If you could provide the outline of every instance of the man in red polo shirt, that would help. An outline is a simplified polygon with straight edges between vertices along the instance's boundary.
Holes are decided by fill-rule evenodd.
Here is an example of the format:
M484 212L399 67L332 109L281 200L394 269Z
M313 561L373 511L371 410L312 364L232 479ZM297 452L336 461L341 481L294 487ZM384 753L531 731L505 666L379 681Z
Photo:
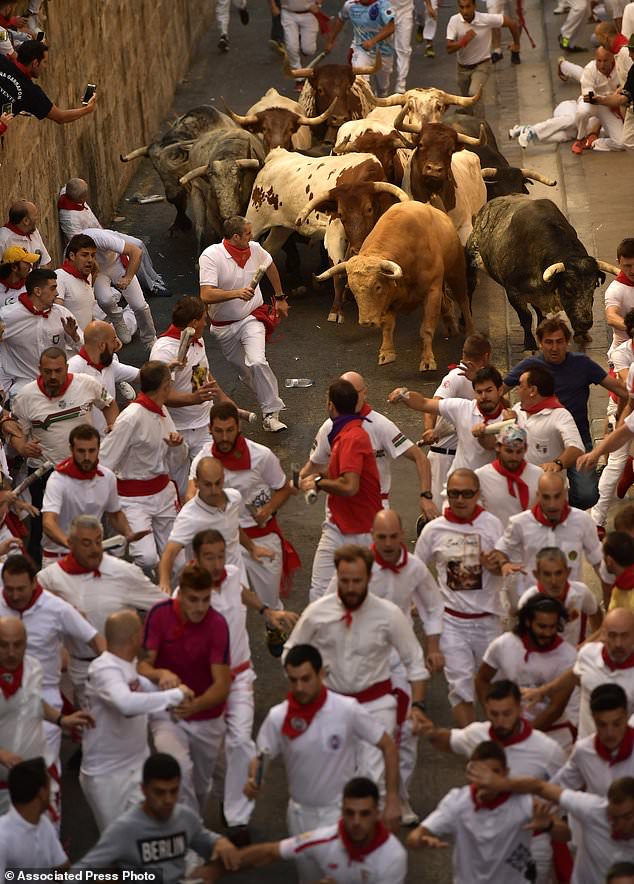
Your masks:
M335 571L334 553L341 545L352 544L368 546L372 543L371 533L374 516L382 507L379 476L372 444L361 423L366 419L356 412L357 392L351 382L339 378L330 386L328 396L328 412L333 424L329 437L331 453L327 476L321 475L308 476L301 480L300 487L303 491L322 490L328 494L326 519L323 524L321 537L313 561L310 591L310 598L315 599L323 596Z
M184 684L194 691L194 698L183 702L169 713L157 713L150 722L155 750L173 755L179 762L182 774L179 800L198 814L203 814L216 761L219 756L225 728L223 713L231 684L228 625L224 617L210 606L213 580L210 572L196 564L189 564L181 571L178 597L156 604L147 615L143 640L144 658L137 670L164 690Z

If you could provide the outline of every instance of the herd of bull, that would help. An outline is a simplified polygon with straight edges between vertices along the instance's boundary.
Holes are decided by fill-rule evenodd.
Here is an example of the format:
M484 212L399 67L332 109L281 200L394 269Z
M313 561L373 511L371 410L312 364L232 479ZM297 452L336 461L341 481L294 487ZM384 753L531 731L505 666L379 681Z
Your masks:
M346 64L324 64L285 71L305 83L297 102L271 89L242 116L226 107L227 114L211 106L198 106L177 118L160 140L120 158L125 162L144 155L150 158L177 213L172 229L189 230L188 203L200 249L222 237L222 223L233 215L246 215L254 235L273 256L284 247L293 260L292 235L322 240L331 266L316 280L334 279L335 297L328 320L343 322L343 299L347 286L357 301L360 323L382 328L379 365L395 361L394 331L397 314L423 306L421 371L436 369L431 340L441 318L451 334L457 327L453 304L460 308L466 332L472 331L471 302L479 267L504 287L524 331L524 348L536 349L529 303L539 319L553 309L565 309L580 346L589 340L594 291L616 267L589 256L572 227L552 200L529 198L527 185L537 181L552 187L557 183L530 169L511 167L500 151L490 126L467 113L479 97L463 97L435 88L416 88L384 98L375 97L365 78L381 65L378 53L373 67L361 68Z

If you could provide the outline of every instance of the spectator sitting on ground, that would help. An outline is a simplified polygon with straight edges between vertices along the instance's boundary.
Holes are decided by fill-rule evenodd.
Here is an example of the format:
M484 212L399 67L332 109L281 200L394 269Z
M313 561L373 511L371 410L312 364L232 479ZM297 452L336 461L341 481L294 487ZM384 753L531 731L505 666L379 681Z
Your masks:
M612 112L611 105L606 104L606 98L613 98L620 86L614 55L610 50L600 47L595 51L595 59L586 65L582 74L580 84L583 101L577 104L577 138L572 147L572 152L578 155L587 149L603 151L623 150L623 120L621 116ZM592 134L588 134L588 121L593 116L599 119L607 134L607 138L599 138Z

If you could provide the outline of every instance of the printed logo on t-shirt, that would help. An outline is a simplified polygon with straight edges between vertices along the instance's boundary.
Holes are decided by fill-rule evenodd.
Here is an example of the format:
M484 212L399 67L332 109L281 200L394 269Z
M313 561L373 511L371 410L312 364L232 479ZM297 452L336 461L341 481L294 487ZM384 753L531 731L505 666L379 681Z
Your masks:
M446 582L448 589L455 591L470 591L482 589L482 567L480 559L481 551L479 534L462 534L456 533L448 536L445 542L444 555L446 566Z
M290 722L293 729L301 733L306 730L307 726L306 722L303 718L297 717L293 717Z
M329 737L328 744L331 749L335 751L339 749L341 745L341 738L338 734L334 734Z
M406 441L406 438L403 433L398 433L392 440L392 444L394 448L398 448L402 443Z
M523 844L518 844L511 853L505 860L505 863L509 865L516 871L523 872L525 879L530 882L536 881L536 868L530 850Z
M138 848L142 863L147 864L158 863L185 856L187 849L187 840L184 832L179 832L163 838L142 839L137 841Z
M191 384L192 392L195 392L201 388L207 381L207 368L203 365L196 365L192 367L191 378Z

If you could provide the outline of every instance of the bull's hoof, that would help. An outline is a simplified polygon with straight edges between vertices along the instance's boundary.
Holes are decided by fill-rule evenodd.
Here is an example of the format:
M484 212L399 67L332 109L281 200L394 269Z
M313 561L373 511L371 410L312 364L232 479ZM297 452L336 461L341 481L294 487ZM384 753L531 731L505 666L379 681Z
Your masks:
M386 365L392 363L396 361L396 355L395 351L379 352L378 363L379 366Z
M420 372L435 371L437 370L437 365L436 361L433 357L431 360L425 361L424 359L420 361L419 370Z
M328 316L328 322L331 322L339 324L343 324L344 320L343 312L332 311Z

